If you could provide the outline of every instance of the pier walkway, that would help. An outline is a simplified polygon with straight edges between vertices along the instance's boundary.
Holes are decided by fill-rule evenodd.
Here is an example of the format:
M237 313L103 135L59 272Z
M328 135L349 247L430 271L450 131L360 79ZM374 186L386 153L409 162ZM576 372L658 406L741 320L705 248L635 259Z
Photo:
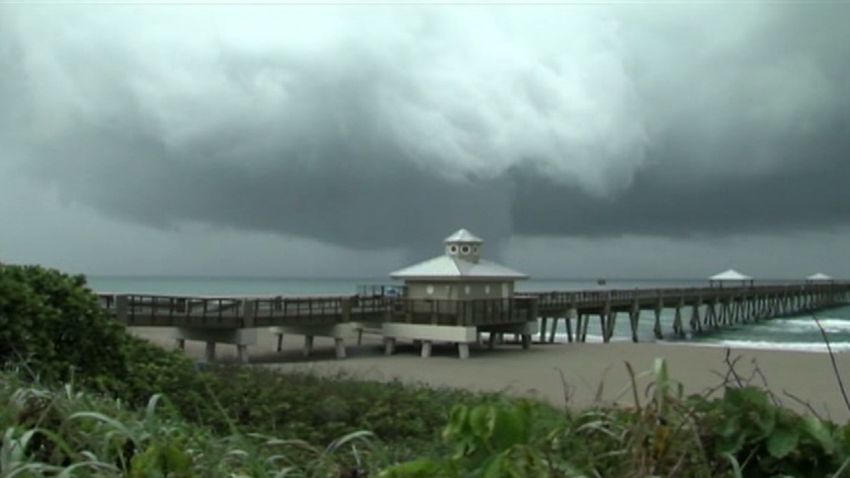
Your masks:
M800 314L850 303L850 282L831 282L725 287L606 290L602 291L562 291L522 293L503 299L446 300L408 299L381 289L343 296L283 297L197 297L139 294L98 294L101 305L123 323L133 327L174 327L179 346L186 340L201 340L207 342L207 359L214 359L216 342L237 345L241 360L247 361L247 346L256 343L256 330L272 327L275 334L292 333L305 336L305 353L309 353L313 336L331 336L337 341L337 357L345 357L345 339L369 330L384 336L388 354L393 352L396 335L393 331L412 327L422 334L422 355L430 355L431 340L457 342L461 358L468 356L468 344L479 342L481 332L489 333L491 347L497 335L514 333L522 336L523 346L529 346L532 334L539 335L539 341L554 342L558 323L563 323L568 342L585 342L590 321L598 319L603 341L610 342L621 316L627 321L632 340L637 342L642 310L654 313L653 331L656 339L665 337L661 319L663 309L671 309L674 313L671 333L678 336L785 315Z

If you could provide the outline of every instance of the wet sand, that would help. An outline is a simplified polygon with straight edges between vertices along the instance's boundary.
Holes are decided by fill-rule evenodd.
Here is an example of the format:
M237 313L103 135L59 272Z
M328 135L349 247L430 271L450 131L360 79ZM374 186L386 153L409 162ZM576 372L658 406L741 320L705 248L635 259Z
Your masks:
M568 402L571 406L586 407L598 402L631 405L634 400L625 363L630 363L636 373L642 402L649 375L656 358L665 358L671 378L682 383L686 394L703 392L722 384L729 368L726 364L726 349L705 346L657 343L563 344L535 344L528 351L515 344L501 344L491 351L485 347L472 347L470 359L458 360L455 346L435 344L432 357L423 360L412 344L400 344L395 355L386 358L378 338L367 338L361 346L349 345L346 360L335 360L332 340L316 337L313 356L306 360L302 355L303 337L285 336L283 352L276 352L275 337L269 332L260 330L258 346L249 347L252 363L287 370L307 371L328 375L341 373L361 379L383 381L399 379L406 382L483 391L498 391L521 396L531 396L561 406ZM736 361L735 369L741 380L764 386L764 380L754 373L756 363L769 387L787 407L805 411L805 406L788 396L785 392L810 403L820 415L843 423L850 419L850 414L842 396L827 353L732 349L730 359ZM168 329L140 329L138 334L166 346L172 346ZM841 374L850 388L850 353L838 353L836 357ZM219 344L218 355L223 362L235 360L235 347ZM203 343L187 343L186 353L197 358L203 356Z

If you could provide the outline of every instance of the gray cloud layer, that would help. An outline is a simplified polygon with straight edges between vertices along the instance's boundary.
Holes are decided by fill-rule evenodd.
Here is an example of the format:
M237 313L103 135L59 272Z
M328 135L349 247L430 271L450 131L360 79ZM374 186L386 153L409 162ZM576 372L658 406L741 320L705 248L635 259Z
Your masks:
M466 226L487 237L506 238L510 235L595 236L773 233L850 224L850 157L850 52L847 47L848 4L723 6L423 8L157 7L102 8L0 7L0 144L14 163L28 175L54 183L64 197L120 219L167 229L186 223L291 234L359 249L405 245L433 248L434 232Z

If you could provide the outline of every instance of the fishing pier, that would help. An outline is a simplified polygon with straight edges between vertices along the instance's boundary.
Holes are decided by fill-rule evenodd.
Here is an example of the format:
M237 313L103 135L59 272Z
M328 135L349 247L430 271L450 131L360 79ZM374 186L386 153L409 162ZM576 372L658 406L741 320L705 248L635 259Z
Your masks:
M387 355L393 354L397 340L412 341L420 347L422 357L430 356L433 343L456 343L459 358L468 358L472 344L493 347L512 334L525 349L536 336L540 342L554 342L559 324L563 324L567 342L586 342L590 323L597 321L602 343L611 341L619 324L626 324L631 340L638 343L640 322L650 320L655 339L684 336L781 316L811 313L850 302L850 281L815 280L777 285L757 285L749 278L732 283L728 281L697 288L635 289L520 293L514 291L514 282L528 276L481 258L482 240L462 229L446 239L446 254L392 273L393 278L404 281L405 286L369 287L350 295L294 297L206 297L142 294L99 294L100 305L129 327L172 327L178 347L184 347L186 339L206 342L205 360L214 361L216 344L236 345L240 361L248 362L248 347L256 344L259 333L277 334L279 350L283 335L303 335L305 356L312 351L314 337L333 337L337 359L346 357L346 341L360 343L364 333L380 335ZM664 331L662 317L666 309L673 315L671 330Z

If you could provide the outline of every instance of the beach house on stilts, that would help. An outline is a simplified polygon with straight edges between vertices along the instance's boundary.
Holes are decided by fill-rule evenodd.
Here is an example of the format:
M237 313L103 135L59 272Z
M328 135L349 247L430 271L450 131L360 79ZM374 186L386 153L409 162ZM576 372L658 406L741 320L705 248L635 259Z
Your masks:
M514 293L515 281L527 279L527 275L483 258L483 240L462 228L444 240L444 254L394 272L390 276L405 283L404 301L400 301L409 309L395 315L400 319L382 324L387 354L393 353L396 339L410 339L421 344L421 356L428 357L431 353L432 342L447 342L457 344L459 356L465 359L469 354L469 344L477 342L480 332L489 332L491 336L501 333L521 334L524 347L530 346L531 334L536 333L537 327L534 312L518 310L518 301Z

